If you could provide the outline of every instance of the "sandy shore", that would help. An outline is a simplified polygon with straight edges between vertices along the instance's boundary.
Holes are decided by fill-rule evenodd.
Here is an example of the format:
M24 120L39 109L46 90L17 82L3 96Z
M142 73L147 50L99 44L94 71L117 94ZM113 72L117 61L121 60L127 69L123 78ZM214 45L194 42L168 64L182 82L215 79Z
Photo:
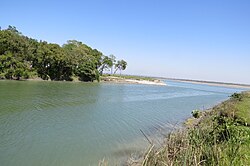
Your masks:
M239 88L250 89L250 85L240 84L229 83L217 82L202 81L196 80L190 80L174 79L166 79L168 80L172 80L182 82L197 84L203 84L213 86L229 87L232 88Z
M116 77L107 77L103 78L101 82L115 83L130 84L137 84L152 85L165 86L168 85L164 82L160 80L155 80L151 81L147 80L139 80L131 79L127 79Z
M166 83L163 82L159 80L155 81L140 80L125 79L124 82L133 83L138 84L153 85L157 85L166 86Z

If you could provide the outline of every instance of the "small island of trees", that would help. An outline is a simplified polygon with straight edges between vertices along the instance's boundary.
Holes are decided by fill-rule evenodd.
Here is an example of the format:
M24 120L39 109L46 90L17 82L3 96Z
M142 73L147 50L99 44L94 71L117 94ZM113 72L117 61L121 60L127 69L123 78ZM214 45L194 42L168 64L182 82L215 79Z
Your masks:
M112 75L114 70L114 75L119 70L125 70L127 66L127 62L123 60L116 61L116 57L113 55L107 56L98 50L94 49L79 41L73 40L68 40L66 44L61 45L49 43L45 41L38 41L23 35L14 26L10 26L6 29L0 30L0 79L14 79L16 80L34 78L40 78L44 80L63 81L71 81L76 78L81 81L100 81L100 74L101 76L106 69L110 70Z

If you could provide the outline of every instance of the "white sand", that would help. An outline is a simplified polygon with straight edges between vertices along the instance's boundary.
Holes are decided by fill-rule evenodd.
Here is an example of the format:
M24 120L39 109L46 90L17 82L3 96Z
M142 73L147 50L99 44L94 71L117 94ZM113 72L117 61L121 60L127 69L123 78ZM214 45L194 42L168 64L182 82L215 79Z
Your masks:
M125 82L139 84L151 85L155 85L166 86L166 83L165 83L161 81L154 81L140 80L126 79L122 80Z

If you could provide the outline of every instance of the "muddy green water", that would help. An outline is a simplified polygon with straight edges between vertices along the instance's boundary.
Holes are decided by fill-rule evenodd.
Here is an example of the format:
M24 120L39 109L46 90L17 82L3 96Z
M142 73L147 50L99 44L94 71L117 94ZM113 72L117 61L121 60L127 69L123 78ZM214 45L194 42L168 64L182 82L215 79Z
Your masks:
M104 158L108 160L111 164L120 162L126 160L127 154L134 154L143 150L149 146L139 129L144 131L149 137L153 137L165 130L171 129L171 124L181 123L187 118L191 116L190 112L194 109L203 109L214 105L228 98L233 92L240 91L240 89L233 89L167 81L169 86L151 86L145 85L117 84L80 83L60 82L7 81L0 81L0 166L38 166L51 165L56 166L81 165L97 165L100 160Z

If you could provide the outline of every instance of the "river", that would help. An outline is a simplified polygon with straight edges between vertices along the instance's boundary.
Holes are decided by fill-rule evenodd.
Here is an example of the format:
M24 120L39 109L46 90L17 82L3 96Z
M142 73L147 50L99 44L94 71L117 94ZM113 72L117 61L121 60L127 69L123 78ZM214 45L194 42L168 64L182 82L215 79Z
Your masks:
M57 82L41 81L0 81L0 166L42 166L47 165L60 166L97 165L99 161L104 158L112 164L125 160L129 154L135 154L145 150L148 146L148 142L140 131L141 129L150 139L165 130L171 130L171 124L177 125L181 123L186 119L191 116L191 111L195 109L206 109L222 101L227 99L230 94L241 91L243 89L238 89L195 84L170 81L166 81L168 86L137 85L131 84L89 83Z

